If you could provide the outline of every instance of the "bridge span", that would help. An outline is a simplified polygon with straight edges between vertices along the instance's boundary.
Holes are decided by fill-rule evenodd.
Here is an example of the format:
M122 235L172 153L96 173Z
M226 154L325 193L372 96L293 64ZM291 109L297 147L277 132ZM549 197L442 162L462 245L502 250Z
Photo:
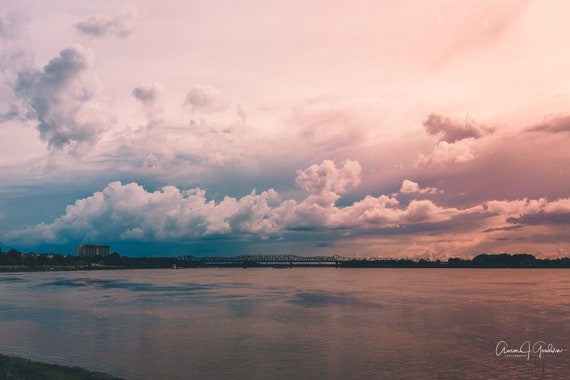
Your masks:
M289 254L244 254L246 255L230 256L208 257L186 256L181 257L182 260L189 261L192 266L245 266L299 266L322 265L338 266L342 262L352 259L338 255L330 256L301 256Z

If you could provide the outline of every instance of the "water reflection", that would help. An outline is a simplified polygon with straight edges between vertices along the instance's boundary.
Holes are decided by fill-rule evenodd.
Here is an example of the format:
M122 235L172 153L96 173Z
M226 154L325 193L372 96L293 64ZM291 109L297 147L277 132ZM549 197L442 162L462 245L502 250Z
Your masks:
M524 379L563 378L570 376L569 352L534 360L522 360L495 355L495 347L500 340L514 343L543 340L565 349L570 348L569 307L570 282L564 270L404 269L369 269L297 268L285 271L251 269L157 270L93 272L0 274L0 352L65 364L78 365L134 379L176 379L199 378L216 379L411 378L457 379L520 378Z

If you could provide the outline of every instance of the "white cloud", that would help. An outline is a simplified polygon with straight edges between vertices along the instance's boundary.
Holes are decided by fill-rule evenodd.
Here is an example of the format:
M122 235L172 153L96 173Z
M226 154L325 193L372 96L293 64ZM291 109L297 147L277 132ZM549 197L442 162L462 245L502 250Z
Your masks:
M405 179L402 183L402 185L400 189L400 192L406 194L412 193L419 192L419 184L415 182Z
M275 233L275 227L267 216L271 208L269 204L278 200L276 191L269 190L257 195L255 191L239 199L228 197L217 204L206 199L205 192L198 188L190 190L180 190L172 186L166 186L159 191L149 192L135 182L124 185L119 182L112 182L104 189L67 207L65 215L57 219L51 225L41 224L28 231L37 234L37 238L49 242L53 242L69 237L84 239L128 240L133 239L145 241L164 241L194 239L211 235L256 234L264 236Z
M567 199L561 199L554 201L550 202L544 207L544 211L550 213L569 213L570 211L570 198L565 198Z
M356 161L346 160L341 168L336 168L334 161L326 160L319 165L314 164L302 171L298 171L296 181L300 186L311 194L309 200L314 203L324 206L331 206L340 198L340 194L342 194L357 187L361 182L360 176L361 170L360 164Z
M526 214L534 214L544 210L548 203L548 202L545 198L535 199L526 199L507 201L502 201L494 200L485 202L485 208L487 212L500 214L505 217L512 216L518 216ZM560 204L560 200L556 203Z
M219 202L207 199L205 191L201 189L181 190L173 186L167 186L158 191L149 192L137 183L123 184L119 182L110 183L105 189L66 207L66 213L51 224L41 224L20 233L48 242L56 242L68 238L94 240L100 239L113 240L169 241L181 241L215 236L273 238L304 229L316 229L324 231L341 228L357 230L378 230L410 224L443 222L463 214L482 213L482 206L462 210L438 206L428 200L412 200L406 207L401 207L397 199L384 195L378 197L366 196L363 200L344 207L337 207L334 203L341 193L349 191L360 183L360 165L355 161L345 161L341 167L336 167L333 162L328 160L298 172L297 181L310 194L300 204L293 200L283 200L275 190L270 189L259 194L254 190L242 198L226 197Z
M468 115L463 123L438 114L433 113L422 123L428 135L437 136L438 141L432 152L426 155L421 153L414 161L414 166L433 165L440 166L458 164L464 164L474 160L477 156L477 152L476 147L479 141L494 133L495 129L477 124Z
M465 139L454 143L449 143L445 141L440 141L431 153L427 155L422 154L417 157L414 163L417 166L428 165L464 164L475 159L477 155L473 152L472 145L472 141L469 139Z
M406 180L403 181L400 189L400 193L405 194L417 193L424 194L433 194L442 193L443 191L438 189L434 187L420 188L419 184L415 182L406 179Z

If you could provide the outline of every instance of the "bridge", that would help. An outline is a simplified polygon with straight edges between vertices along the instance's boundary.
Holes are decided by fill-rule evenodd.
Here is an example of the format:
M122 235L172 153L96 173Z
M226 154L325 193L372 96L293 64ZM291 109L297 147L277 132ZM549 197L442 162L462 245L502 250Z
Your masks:
M329 256L302 256L287 254L247 254L238 256L222 257L207 257L185 256L181 257L180 260L189 261L191 265L202 266L245 266L296 266L323 265L338 266L340 262L346 261L351 259L339 255Z

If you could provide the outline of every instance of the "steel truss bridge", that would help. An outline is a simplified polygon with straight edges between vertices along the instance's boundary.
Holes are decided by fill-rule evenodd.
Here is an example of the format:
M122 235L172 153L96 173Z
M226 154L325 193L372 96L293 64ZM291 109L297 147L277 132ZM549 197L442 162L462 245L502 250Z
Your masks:
M272 265L282 265L287 264L291 266L295 265L337 265L341 262L351 260L351 258L347 258L339 255L329 256L300 256L288 254L248 254L228 257L206 257L184 256L180 259L188 261L194 264L203 265L235 265L240 264L246 266L253 264Z

